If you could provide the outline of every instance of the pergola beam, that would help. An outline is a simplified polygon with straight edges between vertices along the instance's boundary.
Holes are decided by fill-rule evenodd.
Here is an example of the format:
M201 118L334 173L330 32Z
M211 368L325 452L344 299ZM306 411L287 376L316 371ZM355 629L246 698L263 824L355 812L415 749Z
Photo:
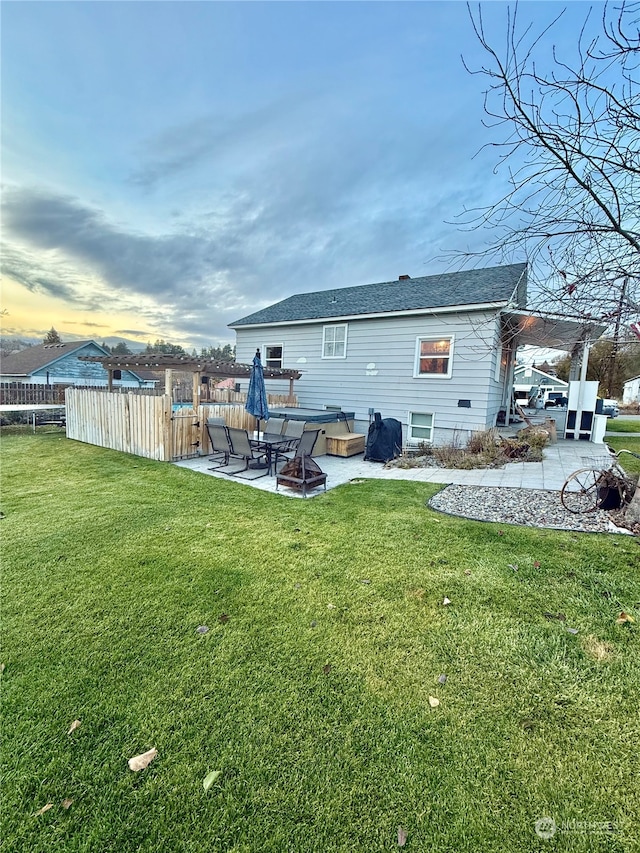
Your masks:
M233 362L225 362L188 356L182 357L173 355L157 354L139 354L141 355L80 356L78 360L101 363L106 370L110 372L116 369L133 371L142 370L161 372L171 370L203 374L218 379L230 378L241 379L249 379L252 365ZM279 368L272 368L263 366L264 379L289 380L291 392L293 381L302 377L298 370Z

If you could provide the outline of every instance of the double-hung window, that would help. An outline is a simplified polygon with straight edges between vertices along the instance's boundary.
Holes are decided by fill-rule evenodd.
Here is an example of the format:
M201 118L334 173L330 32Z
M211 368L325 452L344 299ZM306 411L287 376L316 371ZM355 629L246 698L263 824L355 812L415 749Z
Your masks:
M417 338L416 345L416 353L414 369L414 377L447 378L451 377L454 338L451 336L443 337L426 336Z
M283 367L283 347L280 343L279 345L265 345L264 350L265 355L264 366L273 369L279 369Z
M323 327L322 357L325 359L340 358L346 358L347 330L347 324L337 324L335 325L327 325Z

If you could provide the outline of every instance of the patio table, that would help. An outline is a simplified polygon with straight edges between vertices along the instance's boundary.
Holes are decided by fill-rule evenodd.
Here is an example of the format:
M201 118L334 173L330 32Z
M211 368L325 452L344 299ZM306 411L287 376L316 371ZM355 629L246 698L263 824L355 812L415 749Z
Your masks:
M280 435L254 432L249 438L249 442L252 448L264 452L266 457L268 471L268 475L273 474L273 465L272 463L274 452L290 450L294 447L298 439L293 440Z

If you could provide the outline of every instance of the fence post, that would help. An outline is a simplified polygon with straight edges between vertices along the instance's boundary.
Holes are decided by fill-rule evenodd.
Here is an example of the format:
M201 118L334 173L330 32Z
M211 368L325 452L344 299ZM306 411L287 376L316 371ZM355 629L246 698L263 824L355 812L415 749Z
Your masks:
M172 427L171 417L172 413L172 398L170 393L162 396L162 427L163 449L163 457L162 461L171 461L173 454Z

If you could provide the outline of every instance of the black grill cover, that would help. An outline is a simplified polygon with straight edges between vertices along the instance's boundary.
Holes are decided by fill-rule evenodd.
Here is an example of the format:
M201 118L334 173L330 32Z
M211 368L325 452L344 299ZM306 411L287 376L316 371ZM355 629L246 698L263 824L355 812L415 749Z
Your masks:
M386 462L400 455L402 448L402 427L400 421L392 418L381 419L381 413L374 413L374 420L369 427L364 460Z

